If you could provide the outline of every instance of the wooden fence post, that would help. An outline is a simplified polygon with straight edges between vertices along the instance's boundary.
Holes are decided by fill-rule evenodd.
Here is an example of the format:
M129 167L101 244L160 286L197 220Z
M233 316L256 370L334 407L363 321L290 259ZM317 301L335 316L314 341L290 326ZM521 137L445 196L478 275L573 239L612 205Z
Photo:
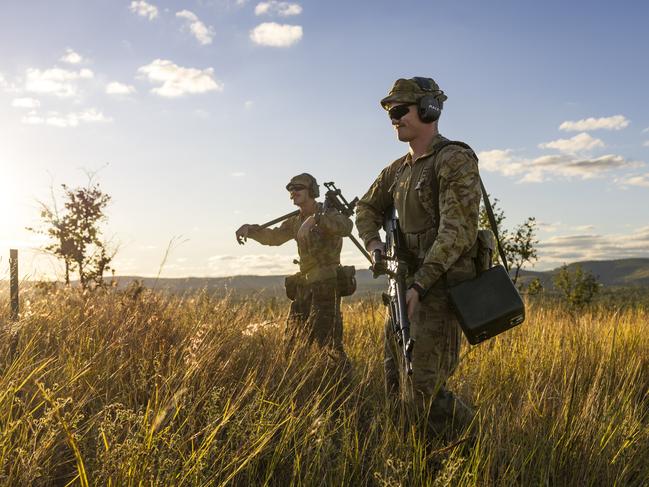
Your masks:
M16 321L19 315L19 292L18 269L18 249L10 249L10 257L9 261L10 267L10 289L11 311L11 320Z

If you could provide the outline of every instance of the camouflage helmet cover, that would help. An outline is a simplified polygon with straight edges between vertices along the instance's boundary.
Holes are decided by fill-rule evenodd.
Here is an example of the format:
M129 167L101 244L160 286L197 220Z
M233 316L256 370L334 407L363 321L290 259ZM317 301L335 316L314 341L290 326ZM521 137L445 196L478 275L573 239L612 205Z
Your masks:
M431 83L431 90L423 90L418 83L413 79L407 79L399 78L394 84L388 95L380 101L381 106L387 111L390 103L400 103L417 104L422 97L428 94L432 94L438 101L442 103L447 100L447 97L434 80L430 79Z
M320 193L319 190L319 186L316 179L311 175L307 173L302 173L293 177L286 186L286 189L290 191L290 187L294 185L301 185L309 188L311 196L315 198L319 197Z

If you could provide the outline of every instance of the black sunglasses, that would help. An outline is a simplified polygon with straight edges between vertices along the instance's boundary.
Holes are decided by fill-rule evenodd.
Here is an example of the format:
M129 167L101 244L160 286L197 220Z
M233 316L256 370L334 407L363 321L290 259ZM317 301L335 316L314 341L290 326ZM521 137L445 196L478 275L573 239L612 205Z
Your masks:
M303 185L295 184L291 185L288 188L289 191L300 191L306 189L307 189L307 187Z
M409 107L414 104L402 104L393 107L388 110L388 114L391 120L392 119L398 120L404 116L409 112Z

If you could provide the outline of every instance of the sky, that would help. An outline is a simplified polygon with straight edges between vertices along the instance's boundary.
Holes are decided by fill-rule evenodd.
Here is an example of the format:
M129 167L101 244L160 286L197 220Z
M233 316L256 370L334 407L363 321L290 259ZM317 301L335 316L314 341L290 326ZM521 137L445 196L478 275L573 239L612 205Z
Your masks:
M9 248L19 248L21 277L34 279L61 276L61 264L41 251L46 239L24 228L39 225L39 202L51 204L61 185L84 186L89 172L111 198L104 234L117 251L113 264L117 274L167 277L294 273L295 242L276 247L235 243L234 231L243 223L262 223L293 210L285 186L293 175L307 171L323 182L335 181L348 199L363 195L383 167L407 152L407 146L397 140L387 116L378 103L398 77L432 76L448 96L439 125L443 136L470 144L478 154L483 181L506 215L505 226L512 228L532 215L538 221L539 259L533 269L544 270L579 260L649 257L649 31L647 2L553 1L353 1L150 0L1 0L0 13L0 278L6 276ZM360 253L347 241L341 258L345 264L366 265Z

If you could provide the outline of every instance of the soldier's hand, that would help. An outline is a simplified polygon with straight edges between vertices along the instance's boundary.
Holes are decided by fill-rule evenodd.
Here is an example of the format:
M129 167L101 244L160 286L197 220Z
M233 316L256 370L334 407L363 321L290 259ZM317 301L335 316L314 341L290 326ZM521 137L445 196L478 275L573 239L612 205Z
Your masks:
M370 268L373 273L373 277L375 278L386 273L387 269L386 263L383 258L385 255L385 246L380 240L376 239L368 243L367 248L372 260L372 265Z
M311 231L314 227L316 225L314 216L309 216L302 224L298 231L297 236L297 241L303 242L307 240Z
M415 289L411 288L406 291L406 299L407 307L408 319L412 322L417 307L420 301L419 294Z
M367 246L367 250L370 255L374 255L374 251L376 250L380 250L381 254L381 255L385 255L385 245L382 241L378 239L373 239L375 240L370 241Z
M240 245L243 245L247 240L251 225L247 224L244 224L235 232L237 241Z

